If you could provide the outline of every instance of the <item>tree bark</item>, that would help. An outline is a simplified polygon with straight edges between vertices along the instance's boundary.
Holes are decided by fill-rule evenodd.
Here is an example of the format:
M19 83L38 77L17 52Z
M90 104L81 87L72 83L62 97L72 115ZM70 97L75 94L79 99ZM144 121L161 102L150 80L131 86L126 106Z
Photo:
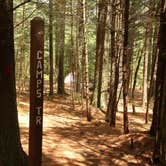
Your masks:
M59 32L59 38L60 36L59 40L60 44L59 42L59 61L58 66L59 64L58 69L59 67L58 74L58 92L56 93L60 94L64 94L65 93L64 84L64 55L65 39L65 18L66 4L66 0L62 0L62 2L61 2L59 10L60 10L60 24L61 28Z
M1 112L0 121L0 162L2 166L26 166L27 164L27 158L24 152L23 151L20 140L20 135L18 122L18 118L16 102L16 96L15 73L15 64L14 49L13 26L13 15L12 11L13 7L13 2L14 1L10 0L9 1L5 0L0 2L0 49L1 53L0 60L0 107L1 105L0 114Z
M129 19L128 21L129 17L129 2L130 2L129 0L125 0L124 9L124 34L123 51L123 65L122 63L123 67L123 103L124 119L124 132L125 134L129 133L128 118L128 90L129 84L128 86L129 81L128 81L129 79L127 71L129 70L127 70L128 64L128 31Z
M100 98L101 102L100 107L105 110L106 108L107 110L108 98L109 93L108 91L109 85L109 81L110 65L109 61L110 59L110 24L111 16L110 18L111 6L110 1L108 1L106 2L106 6L107 10L106 8L105 28L105 35L104 46L103 63L102 76L101 74L102 78L101 92L101 96Z
M162 0L161 5L160 27L159 38L159 53L158 60L157 71L156 86L155 97L154 110L156 118L157 118L155 122L153 122L155 126L155 130L154 131L156 136L155 139L155 147L153 156L153 160L155 161L157 160L160 164L161 166L165 166L166 164L166 133L166 107L166 76L165 78L166 72L166 46L165 48L166 42L166 37L165 39L166 31L166 23L165 25L166 19L166 10L165 6L166 4L165 0Z
M94 82L94 90L92 98L92 102L94 106L95 104L99 109L101 106L101 96L102 84L103 66L103 57L105 52L105 48L106 30L106 24L108 8L108 4L107 0L100 0L99 3L98 20L97 25L98 23L97 29L96 46L96 60L95 65Z
M134 101L135 97L135 89L137 81L137 77L140 65L142 57L142 53L143 49L141 50L139 50L138 54L139 58L138 56L138 61L137 66L135 70L133 82L132 92L131 96L132 94L132 105L133 113L137 112L135 110L135 105Z
M159 24L155 25L155 28L153 38L153 45L152 60L152 65L150 79L150 83L148 93L148 99L147 108L146 112L148 113L149 112L149 108L150 102L152 97L155 98L155 89L156 71L158 56L158 44L157 46L158 40L158 25ZM150 133L153 133L153 128L151 125ZM153 115L152 122L154 118L155 118Z
M145 48L144 61L144 65L143 80L143 96L142 103L143 109L146 113L147 104L148 96L148 71L149 59L150 53L151 39L150 41L151 29L150 31L149 27L146 28L145 41ZM147 124L148 120L147 113L146 114L145 121Z
M49 95L52 96L53 94L53 5L52 0L49 0L49 72L50 70L49 77Z
M115 33L116 28L115 24L116 14L116 9L115 4L116 0L113 0L112 3L112 12L111 16L112 20L111 25L112 23L111 30L111 67L110 84L109 99L107 109L106 117L106 121L108 121L110 122L110 126L115 126L116 122L117 103L117 92L119 80L119 76L118 67L119 67L118 62L118 55L116 51L116 32Z
M81 63L82 47L82 39L83 27L82 12L83 14L82 10L82 6L80 1L78 1L77 4L77 28L76 37L77 35L76 40L76 48L77 52L76 61L76 92L80 92L81 91L82 83L82 72Z
M88 57L87 42L87 38L86 34L87 36L86 25L87 25L86 22L86 1L84 0L82 0L82 7L83 11L82 9L83 12L82 17L83 15L82 21L83 19L83 48L82 52L83 68L83 82L84 88L82 89L85 89L86 105L86 109L87 121L91 121L91 113L89 103L90 105L89 100L90 102L89 97L89 82L88 67Z

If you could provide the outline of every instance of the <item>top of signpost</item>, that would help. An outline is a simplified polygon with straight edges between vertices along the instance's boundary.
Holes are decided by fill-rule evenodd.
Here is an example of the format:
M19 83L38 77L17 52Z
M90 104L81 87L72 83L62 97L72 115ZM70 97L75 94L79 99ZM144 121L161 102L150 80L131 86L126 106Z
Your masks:
M40 17L35 17L31 20L44 20Z
M41 22L43 24L44 23L44 19L40 17L35 17L30 21L33 22Z

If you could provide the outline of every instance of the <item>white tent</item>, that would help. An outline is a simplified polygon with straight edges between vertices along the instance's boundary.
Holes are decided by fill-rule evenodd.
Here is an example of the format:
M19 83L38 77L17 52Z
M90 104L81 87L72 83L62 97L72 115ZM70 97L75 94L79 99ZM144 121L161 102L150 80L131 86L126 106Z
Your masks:
M64 83L69 85L69 84L73 83L73 75L74 74L70 73L65 77L64 82Z

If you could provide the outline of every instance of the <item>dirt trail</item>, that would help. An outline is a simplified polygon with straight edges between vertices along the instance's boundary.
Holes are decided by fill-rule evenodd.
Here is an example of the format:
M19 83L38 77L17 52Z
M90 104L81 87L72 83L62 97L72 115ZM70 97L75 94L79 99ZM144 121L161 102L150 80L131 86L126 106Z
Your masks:
M43 166L151 166L151 160L153 140L145 131L148 131L149 125L144 125L144 120L143 113L138 113L135 115L129 114L130 123L130 127L131 133L127 135L122 135L122 113L117 113L117 124L116 128L111 128L104 120L104 114L94 109L92 110L93 118L92 122L87 122L84 111L78 102L74 111L69 96L63 97L59 96L55 96L52 100L45 99L44 104L44 121L43 144ZM21 138L24 150L28 153L28 140L29 104L28 97L24 95L19 98L18 111L19 109L19 118L21 133ZM134 146L135 147L131 148L131 137L134 141Z

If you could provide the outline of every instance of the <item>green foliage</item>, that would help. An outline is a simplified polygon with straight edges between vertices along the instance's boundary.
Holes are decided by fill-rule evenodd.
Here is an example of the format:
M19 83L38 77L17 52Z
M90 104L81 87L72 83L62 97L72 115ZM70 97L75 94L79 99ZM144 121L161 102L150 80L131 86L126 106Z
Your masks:
M25 5L18 8L14 11L15 42L16 64L16 71L17 79L19 76L19 64L23 62L27 67L26 72L27 77L29 77L29 70L30 38L30 22L34 17L39 16L45 19L45 24L45 62L45 67L44 71L48 76L49 72L49 50L48 45L49 47L48 28L48 19L49 15L48 10L48 5L47 1L39 0L41 1L34 2L30 2ZM87 3L88 31L88 43L89 65L89 69L90 73L89 74L91 79L93 78L95 59L95 50L96 22L96 16L95 14L96 10L96 6L95 1L88 1ZM71 17L69 11L70 13L70 1L67 1L67 5L66 9L69 14L66 15L66 26L65 47L65 60L64 69L66 74L69 72L70 68L69 61L70 63L70 50L71 46L70 39L70 29ZM77 1L73 1L74 19L74 26L76 23L76 14ZM56 1L54 4L54 15L57 15L57 6L59 5ZM14 0L14 6L16 6L23 2L20 0L19 1ZM59 19L54 17L53 18L54 28L56 28L56 19ZM23 44L24 46L24 55L20 55L22 54L21 49ZM55 42L55 34L53 34L54 39L53 39ZM76 32L76 28L74 28L75 33ZM54 54L55 52L55 47L54 49ZM25 57L21 59L20 57Z
M23 63L23 69L27 78L29 78L29 71L30 37L30 20L37 16L42 17L45 21L45 60L44 58L45 66L44 72L47 76L49 73L49 44L48 27L49 23L48 2L47 0L39 0L30 2L25 5L18 8L14 11L14 21L15 43L16 65L16 75L19 79L19 73L20 63ZM151 1L151 9L146 6L150 1L148 0L141 1L139 0L131 0L130 11L130 21L129 30L134 37L133 63L133 73L134 73L137 63L138 52L140 48L144 47L145 27L150 24L148 23L149 19L149 13L151 12L152 15L155 15L158 6L159 0L155 0ZM94 73L96 50L96 30L97 20L96 11L97 9L96 4L96 0L86 0L87 20L87 39L88 45L89 67L89 77L91 81L94 77ZM65 33L66 31L65 38L65 54L64 67L65 75L70 72L70 63L71 41L71 1L67 0L66 7L66 22ZM78 16L77 15L77 5L78 1L73 0L73 12L74 23L73 21L74 26L73 30L74 36L74 46L73 44L74 51L74 55L76 55L76 24ZM57 1L53 1L53 32L56 30L54 29L61 28L57 24L57 20L60 19L60 15L58 14L59 2ZM142 59L138 74L137 83L138 86L142 87L143 67L143 61ZM152 27L159 21L154 16L153 19L150 19ZM21 0L14 0L14 6L16 6L23 2ZM56 39L55 33L53 34L54 44ZM55 44L52 46L54 47L53 52L55 57ZM22 46L24 50L22 53ZM54 57L54 62L56 61Z

